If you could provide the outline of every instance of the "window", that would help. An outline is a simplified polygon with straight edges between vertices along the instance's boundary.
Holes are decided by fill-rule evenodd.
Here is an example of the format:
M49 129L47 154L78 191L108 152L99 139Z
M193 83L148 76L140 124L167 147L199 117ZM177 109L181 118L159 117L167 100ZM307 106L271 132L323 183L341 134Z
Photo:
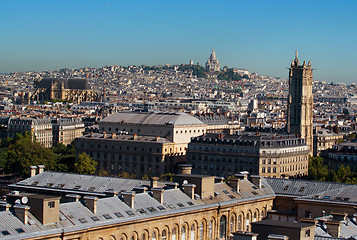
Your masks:
M192 224L191 229L191 234L190 238L191 240L195 240L195 226L196 225Z
M120 212L117 212L113 214L115 215L119 218L123 217L123 216Z
M25 232L22 228L19 228L15 229L17 233L24 233Z
M203 240L204 236L204 226L202 222L200 225L199 235L200 233L199 239L202 240Z
M90 218L94 221L99 221L99 218L96 216L94 216Z
M219 236L221 239L225 238L226 232L226 217L227 216L223 215L220 220L219 229Z
M50 208L54 208L55 206L55 202L53 201L49 202L48 203L48 207Z
M79 218L81 219L77 219L82 223L87 223L87 220L83 218Z
M308 230L306 230L305 233L305 237L310 237L310 229Z
M109 214L105 214L102 216L106 219L112 219L112 218Z
M5 235L10 235L10 233L6 230L4 230L0 233L2 233L2 235L7 236Z
M176 229L175 227L172 231L172 233L171 240L176 240Z
M155 240L156 240L156 233L154 232L152 232L152 238L150 239Z
M181 240L186 240L186 229L184 225L181 230Z
M162 238L160 239L165 240L167 239L167 237L166 230L163 230L162 233Z

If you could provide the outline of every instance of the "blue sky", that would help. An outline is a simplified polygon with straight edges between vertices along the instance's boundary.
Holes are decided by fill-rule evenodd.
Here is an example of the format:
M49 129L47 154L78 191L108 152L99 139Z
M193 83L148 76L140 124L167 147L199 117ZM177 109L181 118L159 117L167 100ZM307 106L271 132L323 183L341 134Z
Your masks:
M0 73L33 70L38 71L59 68L100 67L106 65L139 65L176 64L187 63L191 59L203 65L214 48L222 66L243 68L261 74L286 78L288 74L287 69L297 49L301 60L311 60L314 70L314 79L319 81L352 83L357 81L355 70L357 62L357 1L348 0L332 1L327 0L295 1L254 0L248 1L186 1L154 0L150 1L78 0L49 0L43 1L29 0L0 0Z

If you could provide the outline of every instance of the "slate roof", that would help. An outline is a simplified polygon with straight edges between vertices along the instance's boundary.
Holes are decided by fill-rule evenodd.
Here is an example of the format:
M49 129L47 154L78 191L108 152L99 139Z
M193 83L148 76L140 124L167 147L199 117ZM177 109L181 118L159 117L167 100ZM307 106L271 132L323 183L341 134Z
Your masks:
M54 191L66 193L71 193L83 195L84 194L101 196L105 196L105 191L110 190L118 192L131 191L136 187L143 186L150 186L150 180L130 179L111 177L107 177L86 175L46 171L9 186L11 188L21 190L26 190L26 188L52 192ZM166 184L166 182L158 181L158 187L163 188Z
M278 195L282 195L294 197L304 196L321 193L330 190L335 189L339 189L350 186L352 185L348 184L332 182L314 181L309 180L293 179L269 178L265 178L274 191Z
M189 115L185 113L166 113L144 112L120 112L111 115L107 117L100 121L100 123L116 123L144 125L172 125L176 126L179 125L203 125L202 121L201 121L193 116Z

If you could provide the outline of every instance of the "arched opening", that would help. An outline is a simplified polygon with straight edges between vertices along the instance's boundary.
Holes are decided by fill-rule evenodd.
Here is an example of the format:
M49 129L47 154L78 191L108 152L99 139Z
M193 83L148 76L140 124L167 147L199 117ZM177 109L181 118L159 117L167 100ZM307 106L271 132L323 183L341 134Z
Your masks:
M213 221L212 219L209 223L209 229L208 227L209 233L209 240L212 240L213 238L213 224L214 226Z
M157 239L156 232L152 232L151 236L151 240L156 240Z
M182 226L181 231L181 240L186 240L186 227L184 226Z
M234 216L231 216L230 223L230 233L233 233L235 231L234 224L235 221Z
M166 230L163 230L162 233L162 240L167 240L167 234Z
M219 238L221 239L225 239L226 233L226 221L227 223L226 216L224 215L220 218L219 229Z
M172 233L171 240L176 240L176 228L173 228Z
M195 235L196 231L195 226L193 223L191 226L191 230L190 239L193 240L195 239Z
M202 222L201 221L199 232L199 236L200 234L199 239L202 240L203 240L204 236L204 226Z
M237 230L240 231L242 230L242 217L240 214L237 220Z
M249 212L246 216L245 231L249 231L250 219Z

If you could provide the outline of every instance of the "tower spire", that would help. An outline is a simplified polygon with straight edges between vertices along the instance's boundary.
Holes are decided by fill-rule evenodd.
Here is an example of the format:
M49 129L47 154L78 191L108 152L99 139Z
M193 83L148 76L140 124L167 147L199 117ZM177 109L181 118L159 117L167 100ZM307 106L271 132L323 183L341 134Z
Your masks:
M298 59L298 50L296 50L295 53L295 59Z

